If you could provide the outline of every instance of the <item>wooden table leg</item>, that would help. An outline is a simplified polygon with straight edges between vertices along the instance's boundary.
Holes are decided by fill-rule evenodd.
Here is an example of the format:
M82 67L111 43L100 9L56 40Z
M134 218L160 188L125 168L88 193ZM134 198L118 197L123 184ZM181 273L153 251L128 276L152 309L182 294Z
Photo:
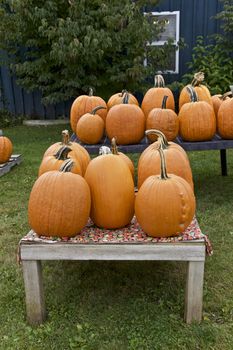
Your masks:
M29 324L34 325L42 323L46 319L45 311L45 307L43 287L42 278L42 269L40 261L22 261L23 273L25 289L26 301L27 320Z
M201 322L202 318L202 313L203 291L204 269L204 261L189 261L187 268L186 290L185 301L185 313L184 318L187 324L193 321Z
M220 152L221 168L222 177L223 176L227 176L227 160L226 149L221 149Z

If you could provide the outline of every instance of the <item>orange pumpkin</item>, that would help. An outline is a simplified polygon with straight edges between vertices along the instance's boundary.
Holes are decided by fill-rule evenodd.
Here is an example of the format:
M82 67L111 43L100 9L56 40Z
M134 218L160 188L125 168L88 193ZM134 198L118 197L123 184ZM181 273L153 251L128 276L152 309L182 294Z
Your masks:
M134 104L128 104L128 94L126 93L123 99L123 103L113 106L108 112L106 120L106 131L107 135L110 140L114 137L116 138L118 144L123 145L132 144L136 144L140 142L144 135L145 127L145 117L143 112L140 107Z
M122 227L129 224L134 214L134 202L135 198L134 189L134 184L131 173L128 166L122 158L114 154L103 154L91 160L86 171L85 178L91 190L91 199L92 203L91 208L91 218L97 226L108 229L114 229Z
M213 103L213 107L215 112L216 117L217 117L218 111L223 101L230 98L232 96L232 92L230 91L231 92L227 92L222 95L221 94L217 94L212 96L211 97Z
M150 111L154 108L159 108L161 107L164 96L168 96L167 103L167 108L170 109L174 110L175 108L175 103L173 94L171 90L165 86L164 78L160 75L155 75L154 82L154 87L149 89L146 93L144 97L142 102L141 107L146 117L147 117Z
M169 97L165 95L163 98L162 104L161 108L154 108L150 111L148 116L146 120L146 130L151 129L156 129L162 131L168 141L174 140L177 137L179 129L179 122L177 114L172 110L166 108L166 102L168 98ZM147 136L149 140L153 142L157 140L157 136L152 134L148 134Z
M190 185L192 189L194 188L192 175L192 171L190 165L189 160L186 153L182 147L173 142L167 142L165 135L161 131L157 130L147 130L145 134L155 134L159 139L144 150L141 155L138 162L138 188L140 188L144 182L149 176L154 175L158 175L160 172L160 158L158 148L160 144L163 149L166 160L168 172L172 173L185 179Z
M108 101L107 104L108 109L109 109L115 105L123 103L123 98L125 93L127 93L127 90L122 90L122 92L121 93L117 93L111 96ZM129 98L128 103L131 104L139 105L138 101L137 100L135 96L134 98L134 95L128 92L129 96Z
M118 152L117 144L116 143L116 139L114 138L112 138L111 142L111 146L112 154L118 155L120 158L124 160L129 168L133 178L134 180L134 165L132 161L128 156L121 152Z
M224 139L233 139L233 98L231 98L222 102L222 103L219 109L217 117L217 130L220 136Z
M67 146L72 149L71 150L70 154L69 152L69 157L73 157L78 158L82 171L82 175L84 175L88 164L90 161L90 156L86 149L82 146L79 144L75 142L71 142L69 136L69 131L67 130L63 130L62 133L62 142L59 142L55 143L48 148L45 152L43 156L44 157L48 156L49 155L53 155L59 150L61 146Z
M86 224L89 217L91 203L90 190L84 178L79 175L71 173L70 170L72 166L72 160L67 160L63 165L60 171L54 170L45 173L38 178L34 184L30 195L28 207L28 218L30 226L38 235L49 236L69 237L74 236L79 233Z
M0 132L0 164L8 162L12 154L13 148L13 146L11 140L7 137L3 136L3 133L1 129Z
M82 117L81 116L87 113L92 111L95 107L100 106L100 105L106 108L106 109L99 110L97 114L105 121L107 113L107 107L106 103L101 97L93 95L93 89L89 88L89 95L81 95L76 98L73 103L71 107L70 116L70 121L73 132L76 132L76 128L78 120Z
M196 204L193 192L189 184L182 178L173 174L167 174L165 159L162 147L158 147L158 153L161 158L161 166L160 175L154 175L147 178L139 190L135 202L135 214L138 222L144 231L149 235L155 237L164 237L175 236L183 232L189 225L194 217Z
M66 146L62 146L54 155L49 155L43 158L39 168L38 176L40 176L44 173L48 171L55 170L59 170L62 165L63 162L68 159L68 155L71 150L70 148ZM75 154L74 153L72 159L74 163L72 167L71 172L77 174L82 175L82 170L78 160L75 156Z
M181 108L178 115L179 119L179 132L183 140L188 141L207 141L212 139L215 134L216 130L216 119L213 107L205 101L199 101L198 96L196 92L192 86L185 87L190 95L191 102L185 103Z
M204 101L208 103L213 107L213 103L212 100L211 95L208 88L205 85L201 84L203 82L204 78L204 74L203 72L199 72L194 74L194 77L190 85L185 86L181 91L179 98L179 110L180 110L182 106L186 103L190 102L190 95L187 90L187 86L189 86L191 85L195 90L198 96L199 101Z
M78 121L76 129L76 135L78 136L79 140L86 144L95 144L99 143L102 138L104 134L104 129L105 127L103 119L97 114L96 114L98 110L105 109L105 107L99 106L95 108L89 113L84 114Z

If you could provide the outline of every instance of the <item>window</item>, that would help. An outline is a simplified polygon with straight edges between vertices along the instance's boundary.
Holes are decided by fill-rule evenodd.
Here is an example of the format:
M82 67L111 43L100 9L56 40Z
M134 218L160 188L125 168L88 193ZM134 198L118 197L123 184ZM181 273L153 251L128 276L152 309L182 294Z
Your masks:
M156 23L157 21L161 21L165 22L165 30L162 32L158 41L154 41L150 44L147 44L151 46L151 47L156 46L161 46L165 44L168 40L168 39L172 39L174 42L174 49L171 54L171 58L167 68L163 73L169 72L172 73L178 73L179 71L179 49L176 49L179 39L179 29L180 15L180 11L175 11L173 12L153 12L151 13L154 19L153 22ZM144 65L147 65L147 58L145 58L144 63Z

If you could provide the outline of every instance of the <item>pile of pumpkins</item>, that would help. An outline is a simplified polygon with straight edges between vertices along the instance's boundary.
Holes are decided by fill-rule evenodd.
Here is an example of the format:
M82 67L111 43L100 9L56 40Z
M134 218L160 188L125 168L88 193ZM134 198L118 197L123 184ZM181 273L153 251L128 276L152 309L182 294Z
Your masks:
M145 130L152 129L159 129L164 133L168 141L173 141L179 134L184 141L207 141L212 139L217 131L222 138L229 139L233 139L233 124L232 120L233 100L229 96L233 94L230 92L223 95L217 95L211 96L207 87L203 84L204 76L203 72L199 72L194 75L193 81L182 89L179 98L179 110L178 115L175 111L175 105L173 93L169 88L165 86L164 78L160 75L156 75L154 81L154 87L150 88L145 94L140 107L137 100L132 94L125 90L110 97L107 103L100 97L92 95L94 90L90 89L89 95L81 95L75 99L71 107L70 118L71 127L73 131L84 144L98 144L105 135L111 140L114 136L120 145L135 144L140 143L145 134ZM148 136L150 141L156 141L156 135Z
M4 163L8 162L12 154L13 148L13 146L11 140L7 137L3 135L3 131L1 129L0 132L0 164L4 164Z
M32 229L39 235L45 236L70 237L77 235L86 225L90 216L96 226L107 229L117 229L129 225L134 215L146 234L155 237L164 237L178 235L191 223L195 213L195 198L193 188L192 173L187 155L181 147L173 142L168 142L164 134L160 131L153 129L146 132L148 136L156 135L158 139L145 149L140 156L138 164L138 192L135 191L134 176L134 165L128 156L117 150L116 139L112 138L112 149L106 151L92 159L84 147L77 143L69 141L69 134L67 130L62 131L62 142L58 142L50 146L46 151L40 165L37 179L34 184L29 198L28 213L29 223Z

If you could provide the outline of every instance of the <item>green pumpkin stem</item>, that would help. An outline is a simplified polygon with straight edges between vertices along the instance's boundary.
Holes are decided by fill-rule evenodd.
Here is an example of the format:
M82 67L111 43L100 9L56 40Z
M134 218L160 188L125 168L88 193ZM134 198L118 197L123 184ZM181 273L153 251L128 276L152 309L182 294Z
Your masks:
M162 75L155 75L154 80L154 87L160 87L164 88L165 87L165 83L164 79Z
M189 93L191 102L198 102L199 100L198 101L198 96L193 86L192 85L188 85L187 87L186 85L186 89L188 92Z
M167 149L169 146L169 144L166 137L160 130L154 129L149 129L145 131L145 134L146 136L152 134L150 135L156 134L154 135L158 136L159 141L162 141L159 143L162 143L163 149Z
M129 102L129 93L126 91L123 96L122 104L123 103L124 104L128 104Z
M162 107L162 109L166 109L166 105L168 97L166 94L163 98L162 103L161 109Z
M59 170L61 172L69 172L71 171L73 166L74 166L74 161L72 159L69 159L65 160Z
M117 146L116 142L116 138L114 136L111 141L111 150L112 154L118 155L118 153L119 155Z
M96 112L101 109L105 109L107 108L102 106L98 106L94 108L90 113L90 114L95 115Z
M65 160L69 158L67 157L69 153L71 150L72 149L66 146L64 146L60 148L54 155L55 158L59 160Z
M162 180L166 180L169 179L168 174L167 176L166 164L164 152L163 147L161 142L158 149L158 151L160 156L161 164L161 174L160 176Z

